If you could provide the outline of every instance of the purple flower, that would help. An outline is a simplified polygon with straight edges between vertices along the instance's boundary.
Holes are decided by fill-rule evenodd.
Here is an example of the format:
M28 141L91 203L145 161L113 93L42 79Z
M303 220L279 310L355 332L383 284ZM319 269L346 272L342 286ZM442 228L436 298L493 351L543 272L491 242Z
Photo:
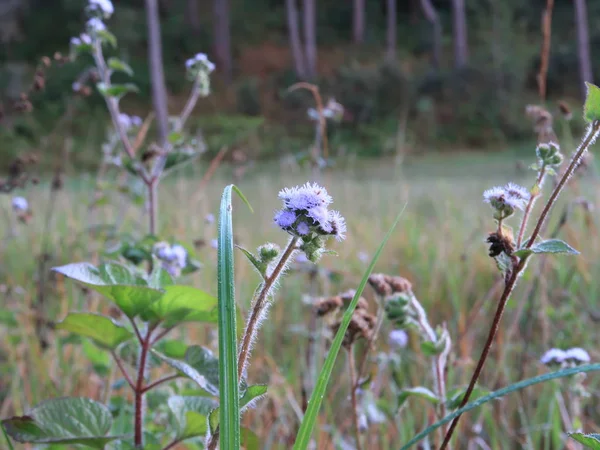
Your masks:
M300 222L296 228L296 230L300 235L304 236L309 234L310 230L309 226L304 222Z
M408 344L408 334L403 330L399 329L397 330L393 330L389 333L388 338L389 346L397 350L405 348Z
M327 233L331 233L332 229L330 222L329 212L325 206L317 206L308 210L307 216L312 219L318 225Z
M345 239L345 235L347 228L345 220L338 211L330 211L328 216L329 223L332 229L331 234L335 236L338 241L341 241Z
M284 209L279 211L275 214L274 220L280 228L285 229L291 227L296 220L297 219L296 214L292 211Z
M585 363L589 363L591 359L589 353L585 350L581 348L570 348L565 353L565 360L573 362L579 364Z
M113 14L114 10L114 6L110 0L89 0L89 8L93 11L100 11L105 18L109 18Z
M89 19L87 23L87 29L91 32L97 32L105 30L106 28L103 22L98 18L93 18Z
M333 200L326 190L326 189L316 184L307 183L300 187L286 188L279 192L279 196L284 202L285 206L293 210L308 210L317 207L327 207Z
M183 269L187 264L187 252L183 246L179 245L176 245L171 248L171 251L174 256L178 266Z
M514 209L518 209L523 210L530 198L530 193L524 188L513 183L509 183L504 187L495 187L484 192L483 196L485 202L490 204L494 208L498 210L508 210L511 215Z

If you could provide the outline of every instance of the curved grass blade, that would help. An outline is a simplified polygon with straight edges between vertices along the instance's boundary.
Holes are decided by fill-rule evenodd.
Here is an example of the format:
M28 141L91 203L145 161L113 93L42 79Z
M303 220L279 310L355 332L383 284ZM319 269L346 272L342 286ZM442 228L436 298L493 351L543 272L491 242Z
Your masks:
M220 431L220 448L224 450L237 450L240 446L240 420L239 395L237 369L237 339L234 267L234 252L232 218L232 191L233 189L250 208L249 203L238 188L233 185L229 185L224 190L221 201L218 231L218 324L219 346L219 373L220 419L219 423Z
M5 439L6 439L8 445L8 449L10 450L14 450L14 448L10 439L2 423L0 423L0 429L1 429Z
M464 413L480 406L483 404L518 390L537 384L559 378L567 377L579 373L590 372L600 370L600 363L565 369L520 381L482 397L468 404L464 407L455 411L427 428L418 434L399 450L405 450L421 440L438 428L451 421L456 417Z
M363 277L350 304L345 312L338 330L332 343L323 367L318 378L313 392L309 401L307 410L300 426L293 449L296 450L304 450L308 448L313 429L315 424L338 353L341 347L344 336L353 314L354 310L363 291L370 275L375 265L381 254L384 247L397 225L404 210L404 207L396 218L390 229L380 245Z

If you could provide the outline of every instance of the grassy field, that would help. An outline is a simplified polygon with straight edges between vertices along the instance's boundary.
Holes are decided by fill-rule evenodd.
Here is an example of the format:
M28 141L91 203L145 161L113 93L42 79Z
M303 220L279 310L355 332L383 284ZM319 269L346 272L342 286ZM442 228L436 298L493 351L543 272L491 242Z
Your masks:
M249 378L255 383L269 383L269 395L242 419L259 436L262 449L291 447L303 405L302 385L310 386L322 364L328 343L321 323L311 328L311 296L328 296L356 286L366 266L397 213L406 207L400 223L375 270L408 278L434 324L446 323L453 341L448 376L448 386L464 386L468 381L488 330L502 283L493 260L488 256L485 238L495 228L490 207L482 202L482 191L494 185L514 181L530 187L534 173L518 169L519 159L529 164L534 161L534 150L483 155L475 153L407 159L401 166L389 161L351 163L321 175L320 181L334 198L334 205L348 220L348 236L345 242L331 244L338 256L325 256L319 264L319 276L311 277L309 272L296 269L285 277L253 353ZM96 261L103 244L88 231L96 224L120 224L122 230L141 235L146 232L146 221L139 206L104 206L90 213L89 207L94 177L72 176L54 200L45 182L26 192L35 213L29 224L14 224L16 234L11 235L9 226L0 228L6 235L0 246L0 417L16 414L49 397L84 395L101 400L127 390L113 391L102 381L119 377L106 356L42 325L61 320L68 311L89 308L107 313L108 303L49 272L50 267L77 261ZM600 360L600 352L595 347L600 310L598 291L600 242L596 212L576 202L582 196L594 206L600 197L599 183L593 170L575 181L556 207L547 234L554 232L582 253L576 257L538 258L531 262L510 303L480 385L490 390L549 371L538 359L550 347L584 347L595 361ZM530 449L567 449L564 432L571 430L567 381L534 386L473 411L461 424L461 441L455 448ZM205 190L198 190L201 169L173 175L164 182L160 196L160 233L173 234L183 242L206 241L197 251L204 269L182 280L216 295L216 252L209 244L216 236L216 225L205 222L208 213L217 214L221 191L231 180L228 167L223 167ZM239 244L251 250L268 241L284 246L287 236L272 224L273 211L281 205L276 195L281 188L310 180L310 172L288 172L277 166L263 166L250 173L238 184L254 208L254 214L235 200L234 231ZM341 352L314 438L317 449L351 448L352 425L345 354ZM369 426L365 440L372 449L395 449L434 420L434 410L425 400L411 399L390 421ZM428 359L420 350L416 336L410 335L408 347L398 353L402 363L397 378L406 387L430 385ZM582 427L587 433L600 431L599 377L591 373L585 383L592 396L583 406ZM236 260L237 298L245 312L259 277L241 255ZM196 324L169 338L205 345L217 351L216 329ZM380 403L382 410L393 403L389 369L382 369ZM386 337L391 328L385 322L374 355L390 352ZM311 336L315 339L317 350L311 364L305 359ZM49 346L42 351L36 330L41 328ZM10 197L3 196L0 200L10 218ZM558 227L558 218L571 205L566 223ZM371 301L374 293L367 287L365 297ZM377 364L372 364L372 374L377 378Z

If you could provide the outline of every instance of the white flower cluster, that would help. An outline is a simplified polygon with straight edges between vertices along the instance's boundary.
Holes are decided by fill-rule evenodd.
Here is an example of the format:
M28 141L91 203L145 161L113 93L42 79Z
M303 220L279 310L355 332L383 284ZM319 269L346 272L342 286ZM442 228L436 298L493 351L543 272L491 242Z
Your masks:
M331 98L323 109L322 112L324 118L332 120L335 122L340 122L343 117L344 111L344 107L339 103L332 98ZM307 112L310 119L317 122L321 119L320 118L318 110L314 108L309 108Z
M122 127L127 131L132 128L139 128L142 124L143 123L142 119L138 116L129 116L128 114L122 113L119 116L119 122Z
M189 79L195 82L198 90L201 96L205 97L210 94L210 75L215 69L215 64L209 60L206 54L202 53L198 53L193 57L189 59L185 63Z
M187 252L183 246L177 244L172 246L166 242L159 242L154 245L153 252L162 263L162 266L171 276L176 277L180 276L182 271L186 266L188 257Z
M100 16L106 19L110 18L114 12L114 6L110 0L89 0L88 9L89 13Z
M13 210L17 213L20 213L27 212L29 208L28 200L23 197L14 197L12 200L12 206Z
M589 363L591 359L589 354L586 350L576 347L566 350L556 348L553 348L545 352L540 359L541 363L548 366L553 365L573 364L576 365Z
M202 53L198 53L193 57L187 60L185 64L187 70L195 70L199 71L201 70L207 73L211 73L215 70L215 65L209 60L206 54Z

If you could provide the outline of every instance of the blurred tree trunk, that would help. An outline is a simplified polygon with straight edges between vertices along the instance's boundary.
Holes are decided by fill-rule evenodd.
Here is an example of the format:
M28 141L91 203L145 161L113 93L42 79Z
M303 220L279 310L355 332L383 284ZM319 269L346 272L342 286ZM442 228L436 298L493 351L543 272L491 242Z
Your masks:
M436 10L430 0L420 0L421 7L426 18L431 24L433 28L433 41L432 64L437 69L440 65L442 46L442 29L440 20Z
M193 35L196 36L200 35L201 30L200 13L198 0L187 0L186 7L186 18L187 20Z
M468 61L467 27L466 22L465 0L452 0L453 16L454 51L455 67L458 68L464 67Z
M217 67L221 69L227 83L232 82L232 59L231 50L230 27L229 0L214 0L214 36L216 60L218 65Z
M365 0L353 0L353 40L355 44L360 44L364 43L365 25Z
M168 116L167 95L163 69L162 50L160 23L157 0L146 0L149 55L153 103L157 121L160 147L166 147L168 134Z
M317 58L316 37L316 0L304 0L304 24L303 22L304 28L305 52L307 64L307 73L308 77L312 78L316 77L317 72L316 67Z
M294 65L294 69L297 77L304 80L307 76L305 58L303 46L299 30L299 20L298 11L296 3L296 0L286 0L286 9L290 44Z
M588 25L588 18L586 0L574 0L576 15L576 23L578 43L578 52L581 86L584 99L587 92L585 81L592 83L593 81L593 75L591 62L589 38Z
M386 58L388 62L393 62L396 58L397 25L397 7L396 0L386 0L386 19L387 23L386 36Z

